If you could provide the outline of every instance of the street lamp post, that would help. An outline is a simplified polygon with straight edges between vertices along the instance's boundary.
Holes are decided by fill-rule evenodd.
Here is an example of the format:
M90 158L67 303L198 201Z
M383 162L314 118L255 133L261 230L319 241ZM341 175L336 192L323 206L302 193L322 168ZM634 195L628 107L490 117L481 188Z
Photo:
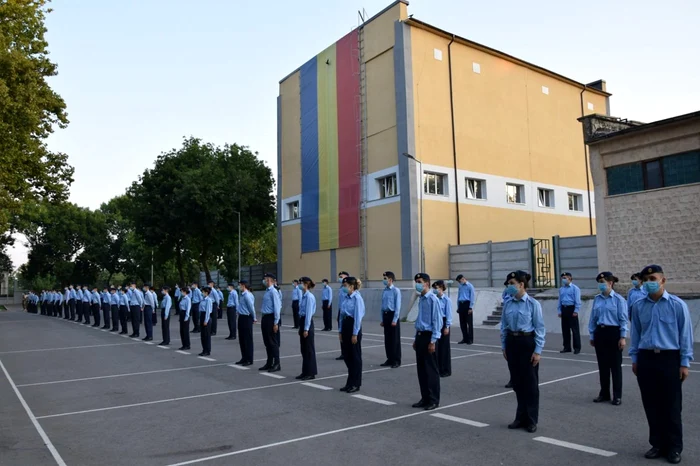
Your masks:
M408 158L413 160L419 164L420 172L419 188L420 192L420 252L421 272L425 272L425 255L424 251L423 230L423 193L424 189L423 184L423 177L422 162L409 153L403 153L404 156Z
M238 281L242 280L241 279L241 221L240 212L234 211L235 215L236 213L238 217Z

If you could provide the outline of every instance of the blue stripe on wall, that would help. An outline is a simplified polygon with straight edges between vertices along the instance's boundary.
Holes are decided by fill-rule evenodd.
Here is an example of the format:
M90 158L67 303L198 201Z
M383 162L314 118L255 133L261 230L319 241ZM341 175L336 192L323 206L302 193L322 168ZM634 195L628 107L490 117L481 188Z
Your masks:
M302 182L301 215L301 247L302 253L317 251L319 247L319 178L318 117L317 80L317 59L313 58L301 67L300 74L301 139L301 178Z

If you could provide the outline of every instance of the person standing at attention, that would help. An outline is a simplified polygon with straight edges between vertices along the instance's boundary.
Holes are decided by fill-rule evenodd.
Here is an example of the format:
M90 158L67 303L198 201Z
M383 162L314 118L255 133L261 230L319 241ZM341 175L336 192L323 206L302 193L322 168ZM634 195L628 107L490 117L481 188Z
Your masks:
M254 304L254 296L249 290L249 283L245 280L240 280L239 287L241 292L240 299L240 304L238 310L238 325L239 341L241 353L241 359L234 364L245 366L253 365L254 346L253 339L253 324L257 322Z
M431 292L430 277L427 273L417 273L414 278L416 292L420 294L418 306L418 316L415 322L416 333L412 348L416 351L417 371L421 394L421 400L413 405L414 408L422 408L426 410L434 410L439 406L440 398L440 379L437 361L436 345L441 335L442 322L439 302L436 295Z
M528 432L533 433L537 430L539 407L539 377L538 373L541 352L545 343L545 327L540 303L528 295L527 290L531 276L523 271L519 270L509 273L504 284L508 293L511 298L504 302L504 306L501 324L501 337L503 356L507 360L513 386L517 399L517 407L515 420L507 427L511 429L526 428Z
M181 290L180 289L179 284L176 284L174 292L174 301L173 305L175 308L175 314L178 315L179 313L179 302L181 298L182 294Z
M349 277L348 273L342 270L338 275L338 280L341 284L341 288L338 294L338 303L337 322L338 328L340 328L341 310L342 304L344 300L347 296L342 291L343 285L342 285L345 278ZM340 356L336 357L336 360L344 360L343 347L342 342L340 346L341 348L341 352Z
M274 286L275 275L267 273L264 276L263 283L266 288L262 303L261 312L261 328L263 341L266 349L267 357L266 364L258 369L262 371L277 372L281 370L280 364L278 340L275 335L279 332L279 322L281 311L281 301L278 293Z
M144 298L143 314L144 320L144 325L146 333L146 337L142 341L153 341L153 314L156 309L156 305L153 294L151 293L149 284L145 284L143 288Z
M452 303L449 297L445 294L446 288L445 284L443 280L438 280L432 284L433 292L437 295L440 306L442 324L441 331L441 336L437 343L438 366L440 377L447 377L451 376L451 359L450 336L450 328L452 324Z
M315 287L315 283L308 277L303 277L299 280L298 289L300 293L299 320L299 329L300 347L302 358L302 373L296 379L305 381L314 379L317 374L317 367L315 349L313 317L316 311L316 299L311 290Z
M212 297L209 295L213 290L209 287L205 287L202 289L203 299L200 303L200 335L202 347L203 349L199 356L209 356L211 353L211 343L210 326L213 303Z
M322 281L323 288L322 293L322 300L323 318L324 326L323 331L332 331L332 299L333 295L332 290L329 284L329 280L324 278Z
M457 311L459 315L460 326L462 334L462 340L457 344L473 344L473 307L475 303L475 291L473 285L461 274L456 277L457 282L459 283L458 300L458 307Z
M136 338L140 337L140 327L141 313L143 312L144 304L144 296L142 292L136 288L136 284L133 280L130 286L130 299L129 303L130 307L131 320L133 332L131 336L132 338Z
M182 346L178 349L181 351L186 350L190 350L190 335L189 324L191 308L191 301L189 295L189 289L185 287L181 291L181 298L179 304L179 325L180 335Z
M236 316L239 299L238 294L235 289L235 283L229 283L228 285L227 312L227 322L229 331L229 335L225 340L235 340L237 337L237 329Z
M381 366L389 366L393 368L398 368L401 364L401 343L400 330L401 294L400 290L394 286L395 274L390 271L386 271L383 276L383 283L385 287L382 293L381 315L380 324L383 328L385 343L385 351L387 359Z
M113 285L110 289L109 299L111 314L111 332L118 332L119 330L120 315L119 312L119 304L120 298L115 287Z
M595 349L599 369L600 387L599 395L593 401L597 403L610 401L610 379L612 374L613 395L612 404L617 406L621 404L622 381L622 352L626 345L628 309L625 299L613 290L613 285L619 281L611 272L603 272L598 274L597 279L600 293L595 296L589 322L590 343Z
M642 286L642 282L639 274L633 274L631 277L632 288L629 290L627 295L628 317L631 321L631 309L633 304L638 300L646 297L647 293Z
M210 322L210 336L215 336L217 332L218 323L219 301L219 297L215 287L215 281L210 280L208 284L210 291L209 297L212 302L212 308Z
M301 292L299 290L299 284L298 280L293 280L292 300L293 322L293 328L298 330L299 326L299 308L301 296Z
M127 318L129 314L129 301L126 292L125 288L122 287L119 292L119 317L121 329L120 335L127 335L128 331Z
M190 295L191 301L191 316L194 328L191 333L200 333L200 325L199 310L200 304L203 299L202 291L199 288L197 283L193 282L191 285L191 291Z
M676 296L668 293L665 288L666 280L662 267L658 265L648 265L640 274L647 297L636 301L632 307L632 336L629 354L632 360L632 369L637 378L649 427L649 442L653 448L645 453L645 458L652 459L666 456L667 461L672 464L680 464L683 447L683 439L681 413L682 407L682 385L689 375L690 362L693 358L693 330L691 317L686 303Z
M365 306L364 301L359 291L361 287L361 281L353 277L345 277L341 291L345 296L342 302L341 310L341 318L339 324L339 336L346 365L348 369L348 377L345 386L339 390L349 393L353 393L359 391L362 384L362 354L361 350L362 332L362 323L365 313Z
M574 354L579 354L581 350L580 329L578 316L581 306L581 295L579 287L573 283L573 276L569 273L561 273L561 287L559 290L558 309L558 315L561 321L561 326L563 338L563 348L559 353L570 353L572 350L572 332L573 334L573 346Z
M169 294L170 289L168 286L164 286L161 291L163 296L161 303L161 321L162 337L163 339L159 346L168 346L170 343L170 321L169 321L172 304L172 299Z

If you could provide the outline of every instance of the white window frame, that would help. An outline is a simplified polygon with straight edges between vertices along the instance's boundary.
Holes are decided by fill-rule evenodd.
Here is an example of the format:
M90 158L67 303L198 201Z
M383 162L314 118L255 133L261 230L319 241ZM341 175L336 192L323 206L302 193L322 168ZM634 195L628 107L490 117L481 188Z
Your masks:
M472 200L484 200L484 201L488 199L487 190L487 185L486 180L475 178L465 177L465 190L466 198ZM478 183L480 186L479 192L482 194L482 197L477 197L475 192L471 188L471 183Z
M583 199L583 195L579 193L575 193L569 192L567 195L567 206L569 211L574 212L584 212ZM574 208L572 209L571 201L572 197L574 199L573 206ZM576 209L576 204L578 204L579 209Z
M381 199L391 198L399 195L398 186L398 178L396 173L391 173L391 174L384 176L376 178L378 189L378 198ZM387 181L392 179L391 184L393 187L393 192L387 195Z
M506 184L506 203L514 205L526 205L525 190L525 186L521 184L508 182ZM509 194L509 187L514 187L517 189L516 198L520 197L521 202L511 202Z
M553 189L539 187L537 188L538 202L538 206L542 208L548 208L555 209L555 195Z
M292 220L296 220L301 218L300 204L300 200L295 200L290 202L286 203L286 220L290 221ZM296 206L296 212L297 216L295 217L293 213Z
M422 187L424 194L428 195L439 196L443 196L447 197L449 195L448 188L449 179L447 174L434 171L423 171L422 182ZM435 176L435 192L429 192L429 185L426 181L429 176ZM442 180L442 193L438 193L437 190L438 185L437 181L438 177Z

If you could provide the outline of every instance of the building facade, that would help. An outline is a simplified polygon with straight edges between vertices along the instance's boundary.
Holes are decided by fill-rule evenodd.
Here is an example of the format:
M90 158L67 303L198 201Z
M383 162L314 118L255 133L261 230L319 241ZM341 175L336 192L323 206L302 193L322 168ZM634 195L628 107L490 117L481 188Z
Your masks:
M278 104L278 273L285 283L304 274L315 278L332 277L342 269L369 280L380 280L384 270L393 270L399 278L410 279L421 269L436 277L449 276L449 245L595 233L593 198L586 151L578 118L591 113L609 113L609 97L603 80L586 85L511 56L444 31L408 16L407 1L397 1L280 81Z
M595 115L582 118L590 153L591 170L596 197L597 247L599 268L617 274L623 282L629 283L629 276L651 262L662 266L669 281L669 289L676 293L700 293L700 215L697 208L700 203L700 111L660 121L644 124Z

